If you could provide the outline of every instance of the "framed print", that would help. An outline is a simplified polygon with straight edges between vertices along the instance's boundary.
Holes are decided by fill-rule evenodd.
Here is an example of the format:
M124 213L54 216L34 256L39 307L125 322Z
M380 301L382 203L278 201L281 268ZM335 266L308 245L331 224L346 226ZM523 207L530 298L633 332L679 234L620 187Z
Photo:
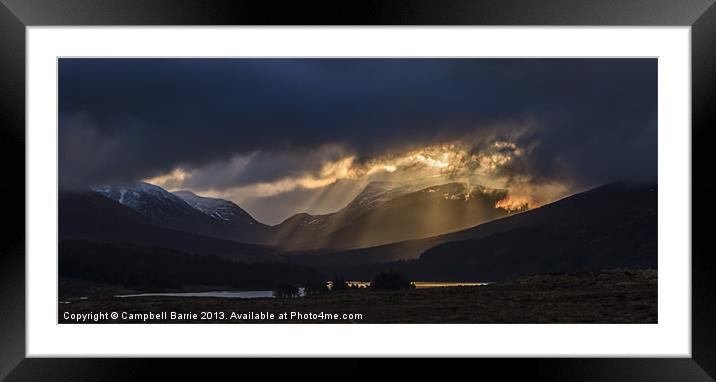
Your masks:
M144 375L162 377L168 368L187 376L192 363L155 369L140 357L470 357L473 367L551 380L710 380L716 373L714 289L710 280L716 268L694 217L711 215L707 182L693 175L708 172L704 146L711 142L716 7L710 1L681 4L630 1L606 7L586 2L517 3L361 4L352 12L319 14L309 5L269 10L256 4L101 2L4 2L2 7L3 125L8 225L2 250L2 373L8 380L129 378L140 364ZM344 361L352 376L368 378L357 361Z

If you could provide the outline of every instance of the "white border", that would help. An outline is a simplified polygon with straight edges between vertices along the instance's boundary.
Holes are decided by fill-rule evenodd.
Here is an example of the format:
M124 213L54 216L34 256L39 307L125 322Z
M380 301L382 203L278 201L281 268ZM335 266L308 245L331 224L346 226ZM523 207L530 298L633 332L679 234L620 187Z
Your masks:
M336 27L326 28L263 27L28 27L27 39L27 356L142 356L325 355L329 356L376 355L592 356L690 356L690 207L690 28L686 27ZM58 325L56 313L57 185L57 60L57 56L426 56L537 57L659 57L659 228L659 323L651 325L185 325Z

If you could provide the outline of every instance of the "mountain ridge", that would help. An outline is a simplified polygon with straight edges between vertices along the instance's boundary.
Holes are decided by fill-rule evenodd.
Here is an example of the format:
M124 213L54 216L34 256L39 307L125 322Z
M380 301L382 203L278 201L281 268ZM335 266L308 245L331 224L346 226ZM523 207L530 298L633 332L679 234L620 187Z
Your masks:
M229 200L207 197L198 195L191 191L187 190L180 190L171 192L183 200L192 207L200 211L213 218L231 222L240 222L251 225L266 225L259 222L248 213L235 203Z
M387 269L398 269L417 279L453 279L487 281L537 272L594 270L617 267L656 267L657 186L652 185L609 184L569 196L533 210L504 216L472 227L440 235L364 248L340 250L325 248L285 252L284 248L231 241L168 228L158 224L140 212L92 190L59 192L59 240L81 239L96 242L127 243L173 248L197 254L215 255L236 261L274 261L295 263L315 268L325 274L341 274L359 279ZM465 203L465 188L447 184L444 188L433 187L405 195L407 202L416 197L440 198L448 203ZM311 215L305 214L298 217L312 219ZM503 194L494 194L491 202Z
M495 190L459 182L446 183L428 187L384 182L371 182L347 205L336 212L318 215L303 213L294 214L277 225L269 226L259 222L235 203L224 199L205 197L188 190L170 192L158 186L143 182L108 186L93 186L92 190L120 204L133 209L146 216L155 223L172 229L240 242L277 246L289 250L348 249L373 246L410 239L424 238L473 226L509 214L506 210L496 207L496 203L507 195L506 190Z
M313 256L297 253L295 261L324 267L334 272L345 272L353 277L364 277L365 273L350 273L349 269L368 269L372 272L378 272L370 264L385 263L387 267L402 267L401 262L415 262L423 259L435 259L436 253L447 253L451 251L436 249L442 245L446 248L451 245L469 247L478 241L503 234L511 239L504 242L504 246L512 246L516 243L538 243L526 233L540 234L542 238L551 235L555 247L559 242L559 232L567 233L561 240L591 232L593 240L610 236L616 238L613 246L617 249L617 244L630 242L629 236L621 236L620 231L635 233L648 227L650 233L643 237L643 242L652 246L653 251L644 255L648 265L656 265L657 186L653 184L632 185L624 183L612 183L574 194L532 210L514 214L466 229L432 237L405 241L367 248L331 252ZM425 270L430 268L426 260L421 271L414 274L430 274ZM524 230L525 235L509 234L516 230ZM623 251L624 256L630 257L632 253ZM612 259L612 263L616 266L619 262ZM552 227L544 231L538 232L545 227ZM468 244L454 244L467 241ZM464 264L458 260L455 264ZM552 242L542 242L546 245Z
M143 182L137 182L128 184L93 186L90 189L120 204L133 209L148 217L156 224L177 230L233 241L259 244L263 244L260 239L268 227L259 223L237 205L232 202L221 199L201 197L195 194L190 195L186 193L172 193L158 186ZM214 211L206 212L213 202Z
M496 203L507 195L507 191L490 189L484 187L457 182L452 182L423 188L403 186L381 190L378 185L370 184L345 207L335 213L322 215L297 214L290 217L280 224L272 227L276 236L273 245L280 245L289 250L326 249L345 249L374 246L391 242L427 237L473 226L509 214L505 209L495 207Z
M258 259L271 259L280 252L275 248L263 245L238 242L169 228L158 224L141 213L90 189L75 191L60 191L58 199L58 232L60 240L71 239L79 239L100 242L134 243L181 249L198 254L211 254L235 260L250 261Z

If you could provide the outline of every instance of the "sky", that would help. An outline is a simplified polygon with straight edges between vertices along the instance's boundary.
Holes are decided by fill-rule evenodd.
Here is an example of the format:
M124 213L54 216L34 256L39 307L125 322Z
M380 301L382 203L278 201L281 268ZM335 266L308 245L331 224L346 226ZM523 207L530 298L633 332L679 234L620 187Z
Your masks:
M330 213L344 206L371 181L428 186L452 182L509 190L510 197L501 203L507 208L528 203L532 208L578 191L614 181L644 182L657 180L657 59L284 59L69 59L59 59L59 177L74 184L99 185L145 180L171 190L189 189L198 194L233 200L260 221L274 225L297 212Z

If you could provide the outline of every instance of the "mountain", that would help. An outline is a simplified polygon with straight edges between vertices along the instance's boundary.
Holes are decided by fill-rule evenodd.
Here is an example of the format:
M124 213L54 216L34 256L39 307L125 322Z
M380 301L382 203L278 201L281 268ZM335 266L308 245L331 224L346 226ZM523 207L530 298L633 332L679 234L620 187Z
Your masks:
M333 214L320 215L298 214L293 216L276 226L272 227L273 243L294 250L317 249L321 248L344 249L366 247L436 235L470 227L509 214L506 210L494 207L496 203L508 194L503 190L494 190L462 183L451 183L418 189L413 186L398 186L379 182L369 184L355 199L344 208Z
M293 215L271 229L271 243L291 248L301 247L306 248L312 247L311 243L315 238L325 236L349 224L358 216L379 206L384 202L414 191L410 186L401 185L385 182L371 182L347 206L334 213L319 215L314 215L303 213Z
M197 195L190 191L186 190L180 190L172 193L195 209L200 211L213 219L223 222L227 222L238 225L247 226L261 226L262 224L257 221L248 213L242 209L235 203L223 199L204 197Z
M272 239L292 243L301 249L292 253L265 245L247 244L199 234L195 228L212 229L225 226L245 229L252 226L266 227L254 220L233 203L180 192L181 197L150 185L134 187L96 188L103 193L88 190L59 191L59 236L61 241L73 240L169 248L199 255L215 255L236 261L251 262L282 261L315 268L323 273L360 279L373 277L378 271L397 268L415 280L463 280L494 281L533 273L585 271L619 268L657 267L657 217L658 195L656 185L610 184L570 196L539 208L511 215L494 206L507 192L455 183L450 183L416 190L387 184L371 184L343 209L333 214L314 216L300 213L273 227L267 227L263 234L283 234ZM186 224L195 231L184 230L182 224ZM434 231L450 233L429 236ZM389 243L367 247L372 243ZM422 235L430 237L409 240Z
M399 269L417 280L461 280L494 281L532 273L563 272L617 268L655 268L657 264L657 215L658 195L656 185L610 184L568 197L539 208L482 224L472 228L425 239L408 241L381 246L303 258L299 260L348 277L362 278L369 277L382 269Z
M368 184L343 210L348 211L354 211L370 209L376 207L382 203L421 189L426 187L415 186L408 184L399 184L391 182L379 181L375 181Z
M123 205L133 209L157 223L177 228L185 228L209 221L203 213L194 208L177 196L160 187L143 182L137 182L129 185L95 186L91 187L92 190Z
M98 242L133 243L151 246L173 248L197 254L212 254L235 260L248 261L260 260L265 261L271 260L273 255L277 254L277 250L263 245L245 244L170 228L158 223L156 219L94 191L87 190L59 191L59 240L80 239Z
M176 230L240 242L275 245L289 250L346 249L374 246L399 241L428 237L465 228L506 215L507 211L495 207L496 202L505 197L506 191L493 190L461 183L451 183L426 188L416 185L403 185L385 182L372 182L346 206L337 212L323 215L295 214L276 226L267 226L257 221L235 203L223 199L203 197L186 190L172 193L157 186L142 182L130 184L103 186L93 186L92 190L120 204L138 212L155 225Z
M257 243L261 242L259 238L267 227L259 223L234 203L225 200L200 197L188 191L184 191L174 194L160 187L143 182L137 182L132 184L103 186L93 186L92 190L127 207L137 211L157 225L177 230L236 241Z

